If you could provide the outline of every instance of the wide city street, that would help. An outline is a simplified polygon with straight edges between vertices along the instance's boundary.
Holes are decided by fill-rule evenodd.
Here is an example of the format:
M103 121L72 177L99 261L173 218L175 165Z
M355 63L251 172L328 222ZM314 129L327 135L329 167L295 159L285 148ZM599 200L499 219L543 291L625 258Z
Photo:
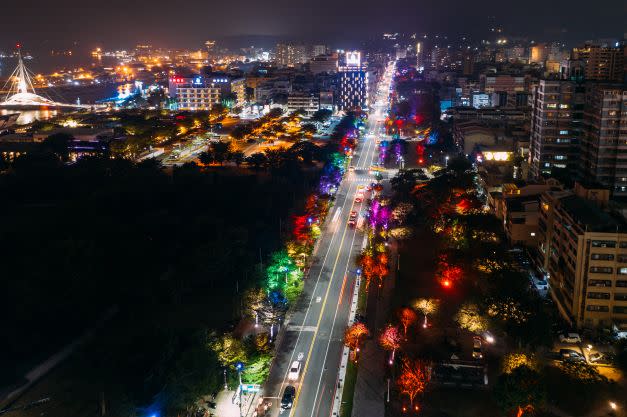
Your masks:
M359 225L367 208L367 197L360 202L355 201L356 195L374 180L368 169L377 159L377 138L389 104L389 90L394 66L393 62L388 68L379 86L377 100L370 110L367 127L360 140L348 171L337 192L335 203L324 225L313 263L306 279L305 290L300 302L292 312L266 387L264 396L273 398L273 415L280 414L301 417L331 416L335 391L338 384L338 374L343 346L343 337L348 321L356 275L355 258L363 247L364 235L359 229ZM291 410L281 411L279 406L284 389L291 384L297 389ZM295 361L301 361L300 377L295 381L288 380L289 367ZM359 213L357 228L347 224L351 211Z

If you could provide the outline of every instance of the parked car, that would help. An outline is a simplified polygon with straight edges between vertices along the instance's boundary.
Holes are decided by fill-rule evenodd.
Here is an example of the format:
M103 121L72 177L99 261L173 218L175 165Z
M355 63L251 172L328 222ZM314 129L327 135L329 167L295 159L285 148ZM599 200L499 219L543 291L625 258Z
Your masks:
M292 381L298 380L300 373L301 369L301 365L300 361L294 361L291 366L288 375L288 379Z
M474 338L473 336L473 350L472 357L475 359L481 359L483 358L482 349L482 342L480 337L475 336Z
M586 361L583 355L580 353L574 350L570 349L560 349L560 357L563 361L568 362L584 362Z
M593 353L588 356L589 360L591 363L595 363L602 362L602 363L606 362L606 359L604 354L599 352L594 352L596 353Z
M293 404L293 402L295 395L296 390L294 386L288 385L284 390L284 392L281 401L281 409L285 410L286 409L291 409Z
M583 342L582 341L580 335L577 333L566 332L561 334L560 333L559 338L560 342L574 344Z

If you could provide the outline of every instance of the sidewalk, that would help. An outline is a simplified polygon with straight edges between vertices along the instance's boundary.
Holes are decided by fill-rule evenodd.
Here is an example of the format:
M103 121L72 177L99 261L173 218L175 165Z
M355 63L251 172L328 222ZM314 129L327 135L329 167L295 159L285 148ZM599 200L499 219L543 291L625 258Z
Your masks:
M389 313L390 303L396 281L397 257L396 244L391 245L390 268L393 276L386 280L380 292L380 296L378 300L376 288L371 288L368 296L367 311L368 328L372 336L365 344L360 356L352 412L352 417L383 417L385 413L385 398L387 390L387 382L385 365L389 354L382 349L378 342L378 336L385 325Z
M242 395L242 402L241 415L239 404L236 397L235 398L236 391L230 390L221 390L218 394L215 400L216 404L216 408L213 414L218 417L236 417L253 415L252 414L257 403L257 394L255 393Z

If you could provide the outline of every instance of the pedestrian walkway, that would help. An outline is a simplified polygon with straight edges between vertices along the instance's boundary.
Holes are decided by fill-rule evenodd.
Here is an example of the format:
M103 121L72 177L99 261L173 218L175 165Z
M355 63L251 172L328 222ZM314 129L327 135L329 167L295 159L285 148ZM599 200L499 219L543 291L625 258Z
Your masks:
M378 336L385 325L394 288L395 277L385 280L378 301L375 290L370 292L367 309L368 328L373 337L366 342L360 356L352 410L352 417L383 417L385 413L385 404L387 388L386 371L385 367L388 353L383 350L378 343ZM391 259L396 259L396 248L393 244L390 249L392 254ZM392 261L391 270L396 272L396 264Z
M239 401L235 391L231 390L221 390L218 394L215 400L216 404L216 408L214 414L217 417L237 417L244 416L242 417L251 416L257 403L257 397L256 393L246 394L242 395L242 400L241 415L240 412Z

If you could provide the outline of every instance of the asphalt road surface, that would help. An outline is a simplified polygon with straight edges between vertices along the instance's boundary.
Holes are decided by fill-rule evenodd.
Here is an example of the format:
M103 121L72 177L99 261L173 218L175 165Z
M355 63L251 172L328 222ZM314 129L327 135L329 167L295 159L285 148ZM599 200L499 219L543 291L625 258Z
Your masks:
M303 417L330 416L337 384L344 334L347 325L356 272L355 259L362 247L364 237L363 232L348 225L350 211L357 211L361 215L367 209L366 202L355 203L358 186L367 186L374 179L369 173L369 168L377 159L378 154L375 140L388 106L389 76L380 83L379 97L370 114L368 125L350 164L355 168L347 173L339 188L334 205L326 220L320 242L305 284L304 292L290 319L265 388L265 397L274 397L272 415ZM296 394L292 409L281 411L278 406L284 389L288 385L296 386ZM291 362L301 361L301 373L296 381L288 381L288 373Z

